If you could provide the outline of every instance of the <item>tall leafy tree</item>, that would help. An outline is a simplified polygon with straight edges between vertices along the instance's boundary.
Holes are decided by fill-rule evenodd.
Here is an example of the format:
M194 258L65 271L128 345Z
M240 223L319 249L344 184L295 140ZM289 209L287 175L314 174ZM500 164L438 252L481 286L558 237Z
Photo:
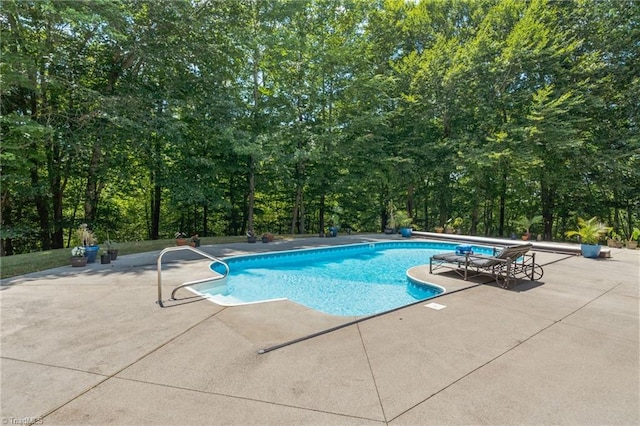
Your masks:
M7 82L2 104L2 116L13 116L13 120L4 121L3 131L9 134L19 132L24 125L35 125L44 131L30 133L30 138L17 142L26 144L20 148L30 153L27 166L31 183L26 202L35 207L41 249L55 248L63 245L63 213L65 189L69 181L78 178L85 179L87 191L84 215L86 219L94 219L90 197L97 187L95 180L101 148L87 146L85 141L96 141L96 122L100 120L102 95L98 87L101 78L100 47L104 40L115 37L108 24L117 15L118 3L103 4L92 7L87 3L29 2L4 2L3 48L4 68L11 79ZM21 197L23 193L15 193L5 199Z
M2 97L0 101L2 254L64 246L77 223L87 220L103 239L108 229L115 238L161 238L177 231L236 234L258 230L322 233L329 222L364 230L380 230L386 225L389 203L407 210L425 230L460 216L466 231L491 235L513 233L516 217L544 215L544 238L559 237L576 215L605 217L619 233L628 235L640 216L637 120L638 2L629 1L533 1L352 0L164 2L121 0L110 2L7 1L2 3Z

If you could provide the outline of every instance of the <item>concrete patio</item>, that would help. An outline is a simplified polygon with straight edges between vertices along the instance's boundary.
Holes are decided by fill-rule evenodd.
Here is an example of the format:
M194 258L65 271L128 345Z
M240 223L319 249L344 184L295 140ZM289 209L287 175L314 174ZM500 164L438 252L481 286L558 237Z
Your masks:
M225 308L194 297L186 290L179 290L180 301L157 306L157 252L119 257L111 265L92 264L85 268L64 267L1 281L1 424L92 425L254 424L383 425L507 424L640 425L639 314L640 250L612 249L612 258L595 260L561 253L538 252L535 259L545 267L541 282L523 281L510 291L482 281L465 281L451 273L428 274L428 267L418 267L413 273L452 292L432 300L447 307L436 311L420 303L262 354L258 351L353 321L354 317L328 316L288 301ZM201 247L207 253L222 257L242 253L379 240L382 235L357 235L251 244L244 243ZM206 262L171 252L163 269L163 295L168 298L173 288L185 280L206 277Z

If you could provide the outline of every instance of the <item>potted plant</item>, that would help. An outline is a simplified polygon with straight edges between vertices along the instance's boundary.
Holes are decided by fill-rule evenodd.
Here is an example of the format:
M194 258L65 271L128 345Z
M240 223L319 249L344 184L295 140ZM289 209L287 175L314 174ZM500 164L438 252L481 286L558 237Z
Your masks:
M87 224L83 222L76 231L76 240L79 240L81 245L85 248L85 252L87 259L87 263L95 263L99 247L96 243L97 243L97 239L93 231L89 229Z
M400 232L403 237L410 237L412 234L412 224L413 220L406 211L402 210L398 210L395 214L395 222L400 229Z
M385 227L384 232L385 234L389 235L394 233L396 227L395 222L393 219L389 219Z
M198 234L193 234L190 240L190 246L195 247L200 247L201 244L200 239Z
M464 222L462 218L461 217L457 217L453 220L452 227L454 228L454 232L461 234L462 229L461 229Z
M450 217L445 223L445 227L444 232L448 234L452 234L455 233L455 228L454 228L452 223L452 219Z
M640 228L634 228L632 233L630 237L627 241L627 248L630 249L636 249L640 240Z
M443 233L444 231L444 227L440 226L437 226L433 229L437 232L435 233Z
M387 206L387 223L385 224L384 233L387 234L392 234L394 233L396 228L395 211L395 207L392 201L389 201L388 205Z
M579 217L577 221L578 229L568 231L564 234L568 237L578 236L581 244L581 251L583 256L589 258L595 258L599 257L601 246L597 243L612 229L601 222L598 221L596 217L586 220Z
M612 240L612 245L611 243L610 247L618 248L622 248L623 246L623 244L622 237L614 231L611 232Z
M111 257L110 253L106 250L103 250L100 257L101 261L101 264L109 264L111 261Z
M330 217L328 223L328 232L327 236L330 237L336 237L338 236L338 232L340 228L340 217L338 213L334 212L330 215Z
M109 233L107 230L107 238L104 242L107 248L107 252L108 252L110 256L110 260L113 261L117 259L118 251L117 244L109 238Z
M87 262L86 252L84 246L76 246L71 249L71 257L70 259L72 267L79 267L86 266Z
M110 257L110 260L113 261L117 259L118 253L117 244L113 241L108 239L104 241L104 243L107 248L106 250Z
M542 215L538 215L531 217L525 215L521 215L515 222L516 227L523 231L522 238L524 240L529 240L531 237L531 228L535 225L541 223L543 219Z
M247 239L248 243L256 243L257 239L257 237L253 231L254 230L251 230L247 232Z
M180 231L179 231L174 234L174 237L176 241L176 245L178 246L187 245L188 243L187 239L186 238L186 234Z

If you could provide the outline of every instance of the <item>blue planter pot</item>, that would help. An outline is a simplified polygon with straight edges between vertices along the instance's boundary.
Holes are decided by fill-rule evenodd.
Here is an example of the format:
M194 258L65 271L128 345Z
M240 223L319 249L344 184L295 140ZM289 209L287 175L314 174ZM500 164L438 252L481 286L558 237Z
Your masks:
M85 251L87 259L87 263L95 263L97 255L99 248L99 246L85 246Z
M411 237L412 233L412 228L402 228L401 227L400 232L403 237Z
M588 258L598 258L600 253L601 247L600 245L581 244L581 250L583 257Z

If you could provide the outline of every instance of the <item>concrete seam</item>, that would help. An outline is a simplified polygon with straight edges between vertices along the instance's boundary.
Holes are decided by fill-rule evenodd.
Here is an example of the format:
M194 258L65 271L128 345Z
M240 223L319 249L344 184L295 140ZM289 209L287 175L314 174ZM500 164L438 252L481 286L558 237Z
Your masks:
M387 421L387 417L386 413L384 409L384 405L382 401L373 369L368 353L367 349L361 330L360 325L356 323L356 328L358 332L364 353L374 386L382 414L384 421L388 423Z
M105 377L105 378L110 376L106 374L92 372L76 368L74 368L45 363L27 360L10 357L4 356L0 356L0 359L8 360L30 364L34 365L38 365L47 367L56 368L77 372L84 373L92 375Z
M212 395L231 398L240 400L249 401L284 407L292 408L302 410L341 416L349 418L368 420L380 422L381 421L365 417L351 415L335 412L288 404L281 403L242 396L209 391L198 389L194 389L181 386L165 384L154 382L123 377L114 377L114 380L120 380L151 385L197 393L208 395Z
M104 383L140 361L164 347L192 330L225 310L227 308L224 308L219 311L212 314L171 338L125 366L113 373L107 376L102 380L86 389L62 404L57 407L50 410L38 418L41 421L48 416L69 404Z
M515 349L540 334L561 322L568 317L574 314L601 297L608 293L622 284L623 283L618 283L618 284L596 297L586 303L574 311L557 320L552 320L552 323L536 332L505 351L477 367L430 395L426 398L407 409L390 420L390 422L394 420L435 396L469 376Z
M430 395L421 401L417 403L400 413L392 419L390 421L394 420L425 402L466 378L472 374L490 364L536 336L556 324L558 322L552 322L552 323L536 332L522 341L520 341L515 345L501 353L463 375Z

